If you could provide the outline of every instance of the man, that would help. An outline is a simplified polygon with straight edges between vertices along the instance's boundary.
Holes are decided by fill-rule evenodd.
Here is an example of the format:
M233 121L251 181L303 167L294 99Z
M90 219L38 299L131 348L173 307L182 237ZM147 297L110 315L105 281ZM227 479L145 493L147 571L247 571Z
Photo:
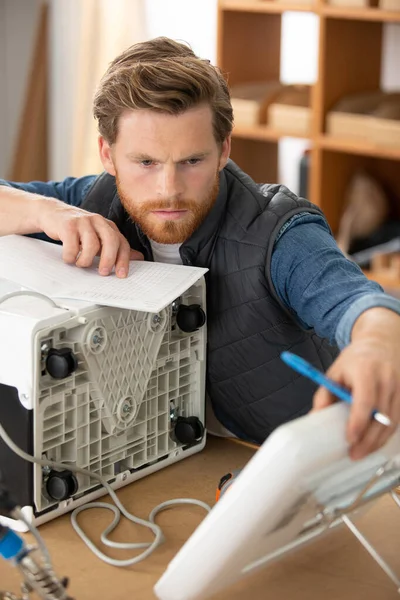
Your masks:
M339 250L319 209L280 185L258 186L229 159L233 115L227 85L217 68L196 57L190 48L163 37L133 46L113 61L102 80L94 100L94 114L99 126L99 152L106 173L58 182L19 184L2 181L0 188L0 234L36 234L44 239L62 241L64 261L86 268L100 254L99 274L108 276L115 267L116 277L126 277L130 257L208 267L207 291L208 327L208 390L217 419L237 436L261 443L276 426L310 410L314 390L308 380L292 372L279 358L281 351L290 349L327 371L328 375L351 390L353 397L347 432L352 458L361 458L387 441L400 419L400 381L398 365L400 345L399 301L384 294L378 285L366 279L356 265L346 259ZM335 401L325 389L319 389L314 397L314 409L320 409ZM373 408L389 416L394 426L388 428L370 419ZM337 345L344 349L337 359Z

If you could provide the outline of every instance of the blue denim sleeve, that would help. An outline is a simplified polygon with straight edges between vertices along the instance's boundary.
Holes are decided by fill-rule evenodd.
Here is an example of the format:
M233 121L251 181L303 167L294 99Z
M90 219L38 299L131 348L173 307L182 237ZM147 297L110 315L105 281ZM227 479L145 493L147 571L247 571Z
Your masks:
M25 183L12 182L0 179L0 184L47 197L55 198L72 206L80 206L94 180L96 179L97 175L91 175L78 178L69 177L60 182L51 181L47 182L36 181ZM29 234L27 236L45 241L54 243L54 241L42 232Z
M0 185L6 185L14 188L48 197L55 198L70 205L79 207L88 190L95 179L97 175L91 175L78 178L69 177L59 182L51 181L47 182L35 181L27 183L22 183L7 181L0 178Z
M302 213L291 218L280 231L276 241L271 261L271 275L276 292L283 303L297 318L300 324L307 328L314 328L318 335L338 344L342 348L350 343L352 327L361 313L370 308L378 306L389 308L400 314L400 301L384 293L382 288L375 282L368 280L357 265L344 256L337 245L324 218L310 213Z

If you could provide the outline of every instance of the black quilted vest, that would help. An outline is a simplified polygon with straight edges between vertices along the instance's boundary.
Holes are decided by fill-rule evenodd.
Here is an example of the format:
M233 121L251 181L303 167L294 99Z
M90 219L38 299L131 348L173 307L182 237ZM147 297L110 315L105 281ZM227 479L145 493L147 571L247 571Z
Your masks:
M205 220L192 236L179 248L183 264L207 267L207 314L208 322L207 387L216 415L225 425L257 442L261 442L279 425L309 411L315 386L307 379L298 375L281 361L280 353L285 350L291 350L325 370L337 355L338 350L316 335L313 330L304 330L278 298L272 283L270 271L271 257L276 237L281 228L290 217L304 211L321 214L320 210L305 199L299 198L282 185L257 185L230 160L220 176L220 192L213 208ZM99 213L115 222L132 247L143 252L146 260L152 260L150 244L136 224L132 223L122 206L116 191L114 178L107 174L102 174L95 180L81 206L87 210Z

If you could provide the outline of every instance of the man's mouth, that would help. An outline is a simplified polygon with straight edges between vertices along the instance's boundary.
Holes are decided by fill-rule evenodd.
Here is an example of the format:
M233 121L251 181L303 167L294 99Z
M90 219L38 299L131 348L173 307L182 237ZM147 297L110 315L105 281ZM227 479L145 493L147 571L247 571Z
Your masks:
M181 218L188 212L186 209L176 210L166 209L162 209L164 210L157 210L151 211L152 214L160 218L167 220L177 220Z

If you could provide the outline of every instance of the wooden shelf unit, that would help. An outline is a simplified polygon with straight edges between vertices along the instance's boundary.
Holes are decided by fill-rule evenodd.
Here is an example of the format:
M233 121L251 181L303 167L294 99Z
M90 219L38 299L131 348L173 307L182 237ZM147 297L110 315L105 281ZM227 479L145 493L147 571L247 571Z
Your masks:
M308 138L310 145L309 199L323 209L334 232L336 232L343 207L344 192L352 174L356 169L365 168L380 177L400 196L400 139L398 146L382 146L351 139L339 139L326 134L325 126L327 113L343 95L379 88L381 82L383 26L388 22L400 23L400 11L389 11L376 8L343 8L328 5L322 0L311 3L284 3L278 0L218 0L218 28L217 63L228 76L230 85L258 81L277 80L280 75L282 14L288 11L311 12L319 18L318 75L312 93L312 129ZM273 130L267 126L237 127L233 130L232 158L257 181L277 182L278 178L278 143L281 138L298 136Z
M348 7L350 8L342 8L326 5L322 5L318 12L326 17L341 19L357 20L364 21L362 20L381 22L400 22L400 11L394 11L384 10L377 8L362 8L364 9Z
M355 140L338 138L322 134L318 139L317 143L319 147L329 150L334 150L351 154L381 158L386 158L400 161L400 143L399 147L389 146L381 146L370 143Z
M278 3L273 0L220 0L220 9L227 11L262 13L282 13L288 11L312 12L315 7L312 3L304 3L300 4L295 2L289 2L285 4Z
M297 12L311 12L319 15L328 16L332 18L356 20L367 20L385 22L400 22L400 11L383 10L375 7L367 8L345 7L338 7L325 4L321 1L313 3L280 2L275 0L220 0L219 10L226 11L233 11L237 12L281 14L288 11Z

